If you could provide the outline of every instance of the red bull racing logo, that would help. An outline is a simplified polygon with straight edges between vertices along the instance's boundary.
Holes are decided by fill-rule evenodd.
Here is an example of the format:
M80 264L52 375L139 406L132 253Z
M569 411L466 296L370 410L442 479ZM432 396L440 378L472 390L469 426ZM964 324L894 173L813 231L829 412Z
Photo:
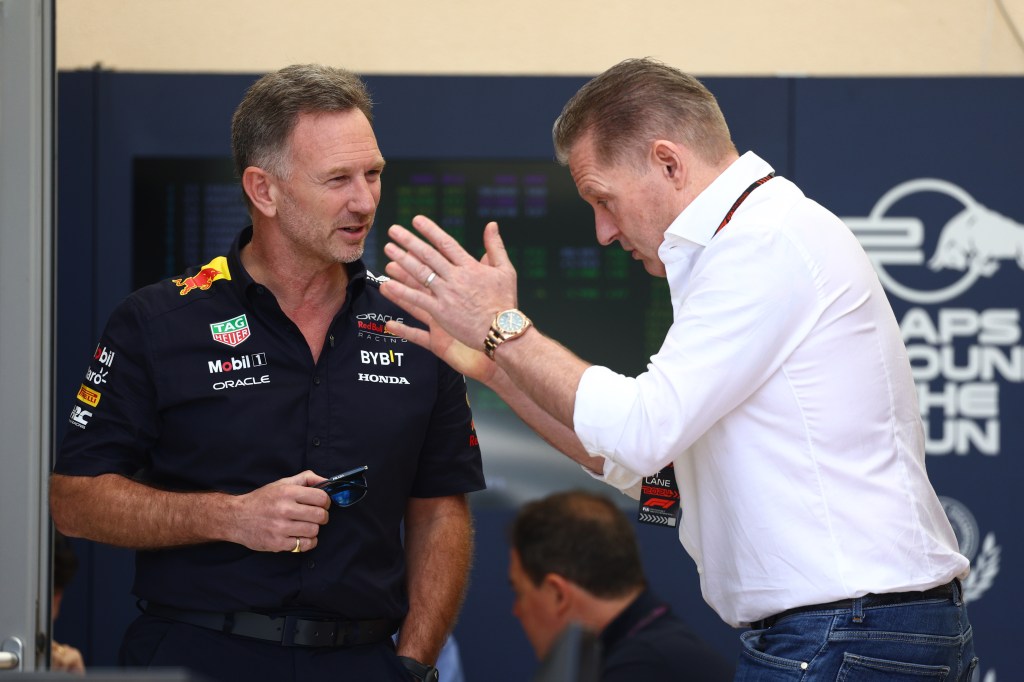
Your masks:
M387 322L393 319L398 322L402 322L403 318L392 318L392 315L371 312L357 315L357 319L358 337L368 339L377 342L381 342L394 344L400 342L405 343L407 340L394 336L391 332L386 329Z
M183 296L194 290L208 290L214 282L220 279L231 279L227 264L226 258L221 256L206 264L193 276L172 280L173 284L181 288L178 294Z

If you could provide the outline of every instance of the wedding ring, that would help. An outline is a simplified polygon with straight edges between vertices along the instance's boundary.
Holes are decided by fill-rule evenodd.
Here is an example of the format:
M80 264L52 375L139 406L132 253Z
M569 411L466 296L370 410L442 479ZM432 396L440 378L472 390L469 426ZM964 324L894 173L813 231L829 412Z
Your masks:
M432 271L427 277L424 283L425 288L426 286L428 289L435 278L437 274L436 272Z
M300 553L301 551L300 545L301 541L301 538L297 537L295 539L296 541L295 546L291 551L291 553Z

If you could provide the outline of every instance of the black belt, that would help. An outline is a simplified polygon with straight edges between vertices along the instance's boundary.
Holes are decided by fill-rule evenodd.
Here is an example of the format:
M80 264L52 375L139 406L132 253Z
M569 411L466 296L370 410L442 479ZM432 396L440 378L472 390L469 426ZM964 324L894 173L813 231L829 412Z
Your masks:
M959 582L955 580L949 583L924 591L918 591L876 594L871 593L859 598L863 607L890 605L935 599L943 599L953 597L955 593L954 584ZM792 608L750 624L751 629L765 629L773 626L780 620L788 616L808 612L853 609L856 599L847 599L826 603Z
M241 612L227 613L185 610L161 604L149 603L144 606L140 602L140 607L147 614L234 635L275 642L283 646L326 647L345 647L379 642L391 637L401 623L396 620L385 619L354 621L308 618L291 615L273 616L251 612Z

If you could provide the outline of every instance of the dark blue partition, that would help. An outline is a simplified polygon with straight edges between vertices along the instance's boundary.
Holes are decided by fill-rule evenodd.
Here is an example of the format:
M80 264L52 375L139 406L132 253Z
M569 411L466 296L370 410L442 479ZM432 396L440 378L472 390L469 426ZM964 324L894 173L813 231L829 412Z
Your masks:
M798 80L793 114L799 134L794 154L799 181L806 191L846 219L874 261L904 332L925 413L929 475L945 504L964 553L972 560L972 573L964 585L984 672L1012 675L1011 654L1014 649L1010 617L1024 595L1017 581L1024 554L1017 523L1022 514L1013 502L1024 477L1024 420L1024 348L1021 339L1024 250L1024 193L1019 189L1024 172L1024 84L1019 78Z
M898 318L904 323L928 412L930 443L929 470L976 570L968 589L984 672L1010 668L1009 618L1022 590L1008 576L1018 573L1021 557L1009 501L1024 468L1019 459L1024 352L1019 335L1024 195L1015 187L1022 175L1024 83L1021 79L822 79L710 78L705 81L718 96L740 150L754 149L813 197L846 218L897 291L922 301L907 300L889 289ZM133 284L133 171L136 159L227 157L231 113L254 76L123 74L93 71L59 74L59 192L57 388L58 435L103 321ZM583 78L374 76L367 79L376 103L375 126L382 151L389 160L530 163L551 161L550 127L566 99L584 82ZM504 531L518 502L569 485L603 489L532 436L483 394L473 392L490 491L474 496L478 549L469 595L457 633L468 680L524 680L536 669L533 654L512 615ZM56 636L84 648L87 662L100 667L113 664L122 630L133 612L130 553L76 541L83 565L67 596ZM670 530L638 527L650 581L708 641L732 658L738 653L737 633L721 623L700 597L695 568ZM950 267L930 270L925 263L939 251L940 236L964 208L963 201L989 208L1005 220L989 219L982 234L1000 234L988 255L998 271L965 284L964 273ZM593 240L587 206L578 201L578 215L550 228L571 243ZM886 218L897 218L897 240L872 228ZM628 361L643 363L643 355L630 349ZM656 298L659 292L650 283L642 296ZM877 204L888 195L887 213L879 214ZM393 189L385 173L384 203ZM953 357L938 371L944 351ZM958 289L943 301L927 301Z

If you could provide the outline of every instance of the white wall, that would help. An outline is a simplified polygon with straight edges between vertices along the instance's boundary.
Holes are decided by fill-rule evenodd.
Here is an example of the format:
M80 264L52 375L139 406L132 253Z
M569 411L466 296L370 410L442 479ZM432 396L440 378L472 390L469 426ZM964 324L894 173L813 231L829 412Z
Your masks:
M292 63L314 61L336 64L364 74L486 74L591 75L629 56L652 56L699 75L1024 75L1024 0L656 0L525 0L490 2L483 0L391 0L361 3L332 0L57 0L57 69L91 68L96 65L123 71L260 73Z

